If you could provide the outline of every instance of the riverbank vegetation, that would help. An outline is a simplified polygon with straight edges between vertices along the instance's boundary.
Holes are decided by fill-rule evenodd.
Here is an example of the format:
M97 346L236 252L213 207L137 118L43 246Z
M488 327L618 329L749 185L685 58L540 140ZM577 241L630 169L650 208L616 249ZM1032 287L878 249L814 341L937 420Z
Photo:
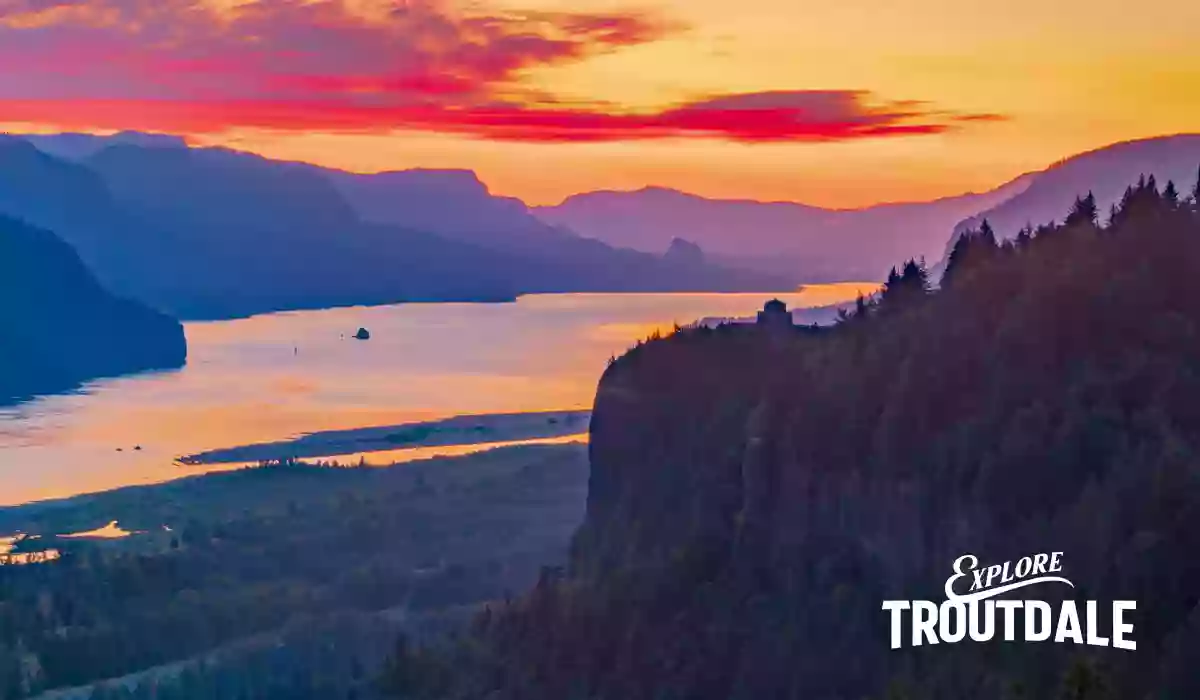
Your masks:
M84 686L65 697L116 696L203 698L328 698L372 693L380 662L402 630L415 635L465 617L481 602L518 594L534 583L541 566L564 562L567 541L582 517L586 486L585 450L578 445L515 448L383 468L321 468L294 461L0 511L0 531L39 535L38 546L59 548L61 559L38 565L0 567L0 699L13 700L57 688ZM133 536L109 539L57 539L53 533L89 531L115 519ZM93 687L94 682L126 677L126 681Z

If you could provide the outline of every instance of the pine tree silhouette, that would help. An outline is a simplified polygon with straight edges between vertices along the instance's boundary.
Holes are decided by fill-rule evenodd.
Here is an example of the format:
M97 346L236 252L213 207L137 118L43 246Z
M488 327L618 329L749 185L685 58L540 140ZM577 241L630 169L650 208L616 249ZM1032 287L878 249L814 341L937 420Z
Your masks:
M1173 181L1169 180L1162 193L1162 197L1171 208L1175 208L1178 204L1179 194Z
M1084 224L1094 226L1098 224L1098 209L1095 197L1093 193L1089 191L1086 197L1081 198L1077 197L1065 221L1067 226L1072 226Z
M956 278L965 275L993 258L998 249L995 232L988 221L985 219L978 230L965 232L956 242L948 258L941 282L943 287L953 285Z

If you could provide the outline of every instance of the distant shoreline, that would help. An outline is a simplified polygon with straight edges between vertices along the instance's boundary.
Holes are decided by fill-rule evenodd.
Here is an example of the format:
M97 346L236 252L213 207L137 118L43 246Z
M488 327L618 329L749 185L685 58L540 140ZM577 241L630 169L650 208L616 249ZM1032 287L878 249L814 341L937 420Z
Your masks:
M290 459L318 458L426 447L459 446L561 437L587 432L590 410L463 415L439 420L311 433L294 439L221 448L179 457L176 462L188 466L218 465Z
M263 316L301 312L314 312L351 309L370 309L393 306L459 304L505 305L517 303L524 297L551 296L676 295L685 296L699 295L728 296L734 295L761 296L803 293L806 288L836 285L873 284L878 283L848 280L825 283L798 283L794 288L732 291L708 290L635 291L629 290L607 291L535 291L504 295L438 299L434 298L400 299L395 300L334 303L292 306L245 313L213 314L181 314L176 317L183 324L241 321ZM848 298L844 303L853 303Z

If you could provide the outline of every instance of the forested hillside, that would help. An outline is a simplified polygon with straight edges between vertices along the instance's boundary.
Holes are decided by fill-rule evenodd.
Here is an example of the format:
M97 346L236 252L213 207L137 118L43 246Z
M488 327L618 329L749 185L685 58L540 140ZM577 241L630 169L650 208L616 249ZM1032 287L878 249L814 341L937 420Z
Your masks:
M937 292L915 261L894 270L884 291L831 328L780 333L768 328L691 329L641 345L613 363L600 382L591 429L591 474L587 521L575 537L570 571L546 574L528 596L481 616L466 641L397 653L387 679L394 696L409 698L680 700L788 698L1195 698L1200 691L1200 561L1200 294L1200 214L1195 199L1143 180L1111 212L1097 213L1093 196L1080 197L1063 224L1027 230L1003 244L986 224L958 243ZM1136 600L1136 652L1063 644L966 643L890 651L883 599L939 599L953 560L968 551L994 563L1048 550L1061 551L1077 600ZM1019 597L1052 595L1035 587Z
M562 564L570 535L582 517L587 469L581 445L559 445L516 448L381 468L336 468L288 462L69 499L0 509L0 537L22 532L16 552L58 549L62 558L44 564L7 566L0 555L0 700L15 700L53 691L62 700L105 698L312 700L374 697L379 669L401 630L419 636L468 620L477 603L518 593L534 583L540 566ZM91 530L114 518L133 535L115 540L67 539L56 535Z
M1196 175L1196 165L1200 157L1200 134L1179 134L1171 136L1126 141L1076 155L1056 163L1036 175L1024 190L958 223L944 250L947 254L961 233L978 228L985 219L1000 233L1012 237L1022 226L1053 220L1061 223L1064 202L1081 193L1091 192L1100 210L1107 214L1111 206L1119 202L1127 185L1141 176L1156 177L1160 184L1172 179L1176 182L1190 182Z
M131 372L182 366L186 358L186 343L182 326L177 321L137 303L109 295L86 268L72 248L49 232L0 215L0 405L38 393L67 390L88 379Z

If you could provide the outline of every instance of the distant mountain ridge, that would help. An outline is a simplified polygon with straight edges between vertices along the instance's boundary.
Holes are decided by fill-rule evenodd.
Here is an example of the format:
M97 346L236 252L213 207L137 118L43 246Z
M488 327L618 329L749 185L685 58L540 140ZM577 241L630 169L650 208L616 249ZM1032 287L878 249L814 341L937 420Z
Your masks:
M1029 187L1000 203L958 223L943 251L947 256L954 243L964 232L978 228L986 218L999 237L1012 238L1023 226L1059 223L1075 197L1093 193L1102 218L1107 219L1110 208L1120 200L1128 185L1143 176L1154 176L1160 189L1172 180L1180 191L1187 192L1200 176L1200 134L1183 134L1172 136L1128 141L1089 151L1060 161L1033 177Z
M710 199L656 186L632 192L601 191L574 195L555 207L528 207L518 199L496 196L472 171L423 169L357 174L218 148L191 148L177 137L127 133L104 137L71 134L0 138L0 209L58 233L75 248L107 287L185 318L221 318L285 309L417 301L507 300L527 292L780 291L803 283L880 280L891 266L909 258L923 258L933 267L957 235L988 217L1002 235L1013 235L1022 224L1044 222L1065 209L1075 196L1093 189L1105 209L1140 172L1190 182L1200 159L1200 135L1182 135L1117 144L1068 159L992 190L924 202L883 204L858 210L832 210L797 203Z
M0 215L0 275L5 291L0 297L0 405L33 395L69 389L89 379L151 369L182 367L187 353L183 327L171 318L130 301L114 297L104 290L70 247L49 232Z
M1200 134L1184 134L1119 143L1067 158L1041 171L1027 173L991 191L954 196L928 202L883 204L855 210L836 210L789 202L712 199L659 186L632 191L598 191L573 195L557 205L533 208L533 213L546 222L608 243L650 252L662 252L676 236L698 243L712 259L754 269L789 274L796 283L881 279L891 266L909 258L924 258L931 267L940 261L960 234L988 218L999 233L1011 237L1025 223L1040 224L1061 216L1076 196L1094 191L1103 213L1140 174L1155 174L1161 187L1170 178L1182 189L1196 180L1200 156Z
M575 195L556 206L534 208L534 212L541 220L611 244L649 252L663 252L675 236L695 242L713 258L744 267L790 275L795 283L880 279L891 265L903 258L940 255L947 231L964 218L995 205L1021 191L1032 179L1025 175L991 192L955 196L929 202L884 204L858 210L832 210L798 203L713 199L661 187L651 187L631 192L601 191Z
M94 155L104 149L114 145L132 145L148 147L187 149L188 145L185 139L177 136L126 131L108 136L74 133L39 135L25 135L21 137L34 145L40 150L55 157L71 160L81 160Z
M613 247L550 227L530 215L521 201L493 197L471 172L427 171L356 175L219 148L189 148L176 138L120 133L109 138L82 135L0 137L0 211L54 231L74 247L107 287L183 318L226 318L279 310L412 301L501 301L536 292L710 291L776 291L789 287L784 278Z
M323 171L340 194L365 220L378 224L410 226L449 237L478 242L494 242L497 235L541 238L547 235L562 236L531 215L521 200L495 196L472 170L413 169L372 174L361 174L332 170Z

